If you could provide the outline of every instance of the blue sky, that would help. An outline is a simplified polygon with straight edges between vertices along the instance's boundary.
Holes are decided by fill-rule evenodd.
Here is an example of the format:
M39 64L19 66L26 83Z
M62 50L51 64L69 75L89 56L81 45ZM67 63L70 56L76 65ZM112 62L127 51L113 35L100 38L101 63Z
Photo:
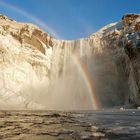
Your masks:
M140 0L0 0L0 13L5 15L18 21L27 22L31 22L36 24L51 34L61 39L76 39L88 36L89 35L96 31L100 28L110 23L115 22L121 19L122 15L126 13L140 13Z

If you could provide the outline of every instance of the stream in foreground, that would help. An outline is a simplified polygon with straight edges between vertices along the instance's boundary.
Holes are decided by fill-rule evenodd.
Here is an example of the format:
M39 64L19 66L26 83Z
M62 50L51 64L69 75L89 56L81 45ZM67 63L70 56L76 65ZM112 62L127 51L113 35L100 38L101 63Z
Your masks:
M87 140L99 140L97 139L104 140L140 140L140 110L104 110L102 111L86 111L68 112L46 111L0 111L0 139L3 140L82 140L80 139Z

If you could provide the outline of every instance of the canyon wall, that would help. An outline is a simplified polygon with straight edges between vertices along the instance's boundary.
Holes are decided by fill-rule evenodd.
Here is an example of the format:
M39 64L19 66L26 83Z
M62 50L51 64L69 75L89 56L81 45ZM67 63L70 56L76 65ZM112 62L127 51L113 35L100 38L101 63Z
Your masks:
M140 28L140 15L134 14L127 14L119 22L110 24L104 27L92 35L86 38L71 41L63 40L58 40L52 37L33 24L27 23L19 23L2 15L0 17L0 103L1 109L63 109L72 109L92 109L92 104L91 95L89 94L89 90L94 89L94 93L97 97L97 101L100 108L105 107L110 107L128 104L140 105L140 79L139 64Z

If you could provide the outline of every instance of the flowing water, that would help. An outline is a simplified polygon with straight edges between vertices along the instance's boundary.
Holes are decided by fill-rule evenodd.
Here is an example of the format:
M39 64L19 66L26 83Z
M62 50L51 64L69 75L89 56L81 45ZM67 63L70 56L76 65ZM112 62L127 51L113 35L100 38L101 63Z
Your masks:
M116 140L140 140L140 110L101 110L99 111L81 111L69 112L47 111L0 111L0 139L3 140L61 140Z
M20 28L19 29L22 35L22 41L17 36L21 35L16 31L11 30L16 34L16 37L11 35L1 35L0 46L1 51L0 84L0 109L35 109L58 110L90 110L127 104L130 98L136 102L138 94L138 90L133 70L129 61L126 61L128 57L123 48L113 49L116 47L109 48L108 40L104 37L105 29L103 29L87 38L73 41L57 40L50 37L42 31L31 25ZM110 28L111 24L107 29Z
M30 76L32 80L30 80L28 85L25 86L22 92L22 96L28 101L32 100L33 101L44 106L44 109L55 110L88 110L101 108L119 105L124 105L126 99L128 100L129 90L128 85L127 79L124 73L120 70L122 65L118 66L113 53L107 49L100 49L103 48L98 46L92 39L82 39L75 41L59 41L55 40L52 52L51 61L51 69L48 75L48 80L44 80L40 77L41 81L32 74ZM96 45L94 48L94 44Z

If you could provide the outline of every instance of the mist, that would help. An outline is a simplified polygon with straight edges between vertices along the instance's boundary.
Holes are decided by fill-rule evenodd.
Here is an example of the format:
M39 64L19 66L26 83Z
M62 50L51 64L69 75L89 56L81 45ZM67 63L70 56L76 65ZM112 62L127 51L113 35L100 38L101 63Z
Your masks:
M108 108L125 104L126 97L128 99L126 92L129 92L127 82L127 80L121 67L116 64L116 61L110 51L106 49L101 53L97 53L96 50L92 53L86 55L86 53L80 56L76 49L71 55L65 55L60 58L62 59L58 58L59 62L55 63L55 67L57 68L57 72L52 70L52 72L49 79L43 79L33 78L31 74L33 80L25 84L21 90L21 94L25 99L26 108L30 108L30 106L38 109L55 110L90 110L94 109L92 103L91 97L89 94L88 88L86 85L85 80L77 65L73 60L73 56L77 58L79 62L83 65L87 72L89 77L92 81L92 85L95 89L96 95L99 108Z

